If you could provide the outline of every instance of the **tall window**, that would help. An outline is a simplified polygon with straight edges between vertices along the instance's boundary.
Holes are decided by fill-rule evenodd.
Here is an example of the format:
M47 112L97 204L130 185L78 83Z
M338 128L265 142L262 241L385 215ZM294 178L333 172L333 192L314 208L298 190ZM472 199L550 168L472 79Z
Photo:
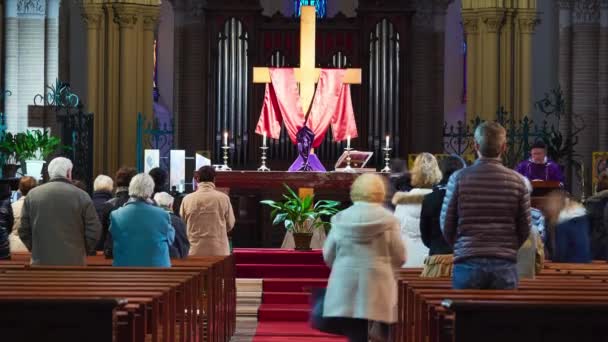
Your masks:
M318 18L324 18L326 15L326 0L294 0L295 10L296 16L300 17L301 11L301 6L315 6L316 8L316 13Z

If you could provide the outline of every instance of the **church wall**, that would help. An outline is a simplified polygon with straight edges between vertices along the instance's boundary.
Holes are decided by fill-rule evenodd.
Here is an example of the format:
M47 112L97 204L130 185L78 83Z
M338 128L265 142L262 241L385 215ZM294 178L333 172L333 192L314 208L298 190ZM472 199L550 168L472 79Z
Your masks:
M532 80L533 84L532 91L533 89L532 99L535 101L542 99L544 94L559 85L558 75L559 31L559 16L558 9L553 0L537 0L540 21L536 28L533 38L533 75ZM536 108L533 115L533 119L540 120L544 117Z
M174 28L175 20L172 6L168 1L164 1L161 5L158 32L157 36L158 40L157 70L158 74L157 77L159 92L160 93L159 102L171 112L173 111L174 95L173 91L174 87L174 65L175 61L174 54Z
M84 23L82 19L82 11L81 6L75 1L68 1L64 0L61 4L70 6L69 15L69 71L68 78L64 81L69 81L73 92L77 94L82 102L86 104L87 100L87 53L86 49L87 45L86 33L87 31Z
M10 131L21 131L26 129L28 125L28 106L34 104L34 97L38 94L44 94L45 86L53 83L58 75L58 32L59 0L37 1L31 3L32 7L18 7L19 2L15 0L5 2L5 17L6 21L5 32L6 51L5 60L6 73L4 83L4 88L12 92L12 96L7 97L4 110L7 120L7 126Z
M444 93L444 105L445 121L450 124L454 124L459 120L464 120L465 116L465 105L462 100L464 80L464 60L463 47L464 33L462 27L461 4L461 0L456 0L448 6L445 25L445 38Z

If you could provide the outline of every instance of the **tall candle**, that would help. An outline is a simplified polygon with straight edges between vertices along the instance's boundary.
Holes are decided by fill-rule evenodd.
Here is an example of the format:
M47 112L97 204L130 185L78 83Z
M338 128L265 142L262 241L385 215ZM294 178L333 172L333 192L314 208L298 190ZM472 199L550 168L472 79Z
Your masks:
M228 146L228 132L224 132L224 141L223 139L224 146Z
M267 141L267 133L265 132L263 132L263 147L266 147Z
M389 147L390 143L389 145L390 136L387 135L386 138L386 148L390 148Z
M351 140L351 136L349 134L347 137L347 148L350 148L351 144L350 145Z

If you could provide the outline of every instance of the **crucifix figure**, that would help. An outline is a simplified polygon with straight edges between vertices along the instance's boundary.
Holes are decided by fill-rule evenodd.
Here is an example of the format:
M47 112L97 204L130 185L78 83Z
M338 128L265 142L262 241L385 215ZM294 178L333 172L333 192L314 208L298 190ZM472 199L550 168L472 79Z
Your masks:
M267 84L264 105L256 133L260 134L267 133L270 138L278 139L281 125L276 118L280 117L284 122L293 143L298 145L302 162L306 165L299 171L310 171L306 166L308 162L308 152L304 157L300 147L304 144L296 137L306 137L311 145L303 149L314 154L314 148L319 145L331 123L334 130L334 137L337 141L344 140L348 137L355 138L357 134L349 88L349 84L361 84L361 69L321 69L315 67L315 59L316 15L314 6L303 6L301 10L300 27L300 68L277 68L257 67L253 68L253 82ZM313 135L303 134L311 131ZM339 92L340 96L333 96Z

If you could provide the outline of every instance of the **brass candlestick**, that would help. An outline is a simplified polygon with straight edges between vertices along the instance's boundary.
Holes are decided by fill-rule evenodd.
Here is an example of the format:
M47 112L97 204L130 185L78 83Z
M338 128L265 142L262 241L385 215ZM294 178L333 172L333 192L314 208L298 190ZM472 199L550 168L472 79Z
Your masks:
M230 148L228 145L226 145L222 147L223 151L223 159L224 163L222 167L222 171L229 171L233 170L228 166L228 161L229 157L228 156L228 152Z
M270 147L264 146L260 147L261 151L262 149L261 162L261 166L256 170L258 171L265 172L272 171L266 165L267 156L266 156L268 148Z
M391 172L390 163L390 151L393 149L389 147L386 147L382 149L385 153L385 167L380 171L383 173L389 173Z

